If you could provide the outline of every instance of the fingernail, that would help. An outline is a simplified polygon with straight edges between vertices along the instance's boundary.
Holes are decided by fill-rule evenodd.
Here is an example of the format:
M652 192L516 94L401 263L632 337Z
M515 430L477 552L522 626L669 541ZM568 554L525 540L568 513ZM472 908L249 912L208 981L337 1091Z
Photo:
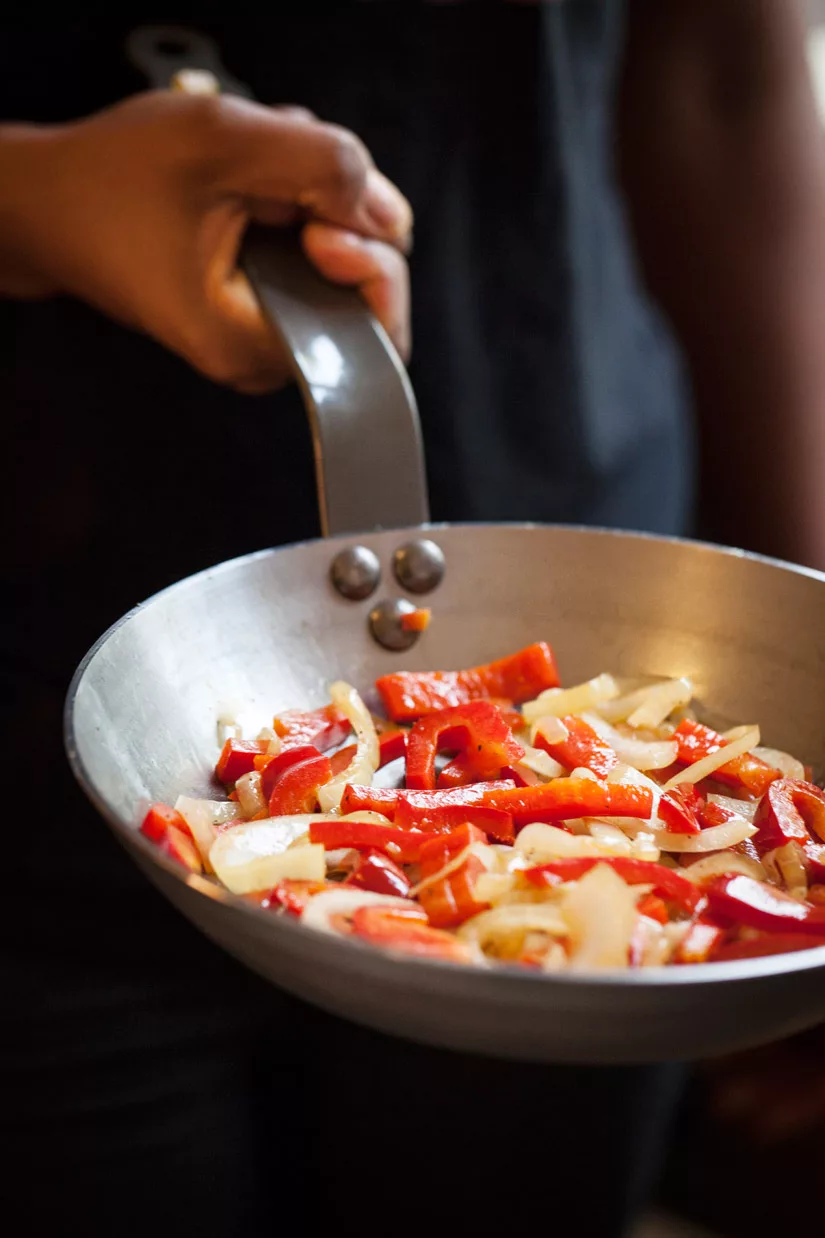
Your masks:
M376 170L372 169L369 173L366 200L367 213L374 224L389 236L400 241L405 241L411 231L413 215L410 205L401 193L389 180Z

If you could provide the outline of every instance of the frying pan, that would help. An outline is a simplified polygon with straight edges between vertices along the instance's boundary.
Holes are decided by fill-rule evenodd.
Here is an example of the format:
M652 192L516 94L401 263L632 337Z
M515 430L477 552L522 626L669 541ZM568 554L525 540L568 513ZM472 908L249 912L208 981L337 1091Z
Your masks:
M385 954L258 909L161 855L136 828L150 801L174 801L179 792L215 797L216 719L227 711L255 729L284 708L325 704L328 681L344 676L370 697L375 678L389 670L453 668L480 663L542 638L553 642L566 683L606 670L626 676L686 676L702 686L702 706L710 722L760 721L766 743L791 751L821 774L825 766L825 575L736 551L642 535L567 527L429 525L417 414L409 382L391 344L354 294L329 286L312 272L289 235L255 233L247 241L242 260L260 301L292 359L312 425L324 539L248 555L185 579L134 609L98 640L75 673L66 702L66 747L75 776L129 853L154 884L211 939L275 984L327 1010L388 1033L456 1049L538 1061L609 1063L692 1058L732 1051L799 1031L825 1018L825 949L710 965L585 974L536 975L505 966L476 969ZM415 589L424 590L434 615L430 628L402 650L398 615Z

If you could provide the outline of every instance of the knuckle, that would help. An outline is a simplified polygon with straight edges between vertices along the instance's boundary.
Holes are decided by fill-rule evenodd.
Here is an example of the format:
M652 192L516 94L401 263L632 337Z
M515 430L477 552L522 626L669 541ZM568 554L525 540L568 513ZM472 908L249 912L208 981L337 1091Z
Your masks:
M345 129L327 125L327 147L324 177L324 189L349 205L354 204L364 191L368 169L371 162L365 146L356 135Z

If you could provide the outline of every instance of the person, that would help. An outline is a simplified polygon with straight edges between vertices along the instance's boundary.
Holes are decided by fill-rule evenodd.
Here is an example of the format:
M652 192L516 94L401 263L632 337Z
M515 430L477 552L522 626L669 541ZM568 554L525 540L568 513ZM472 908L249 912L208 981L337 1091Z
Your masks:
M648 1188L679 1075L650 1068L582 1069L484 1062L392 1042L323 1016L265 987L202 940L158 899L118 853L72 783L60 751L60 705L73 667L101 630L137 601L182 576L265 543L295 541L318 532L308 434L296 395L233 262L245 220L303 221L306 252L327 277L358 286L405 353L409 344L405 253L414 216L411 372L421 407L434 518L566 520L684 534L692 525L696 423L709 528L720 537L805 562L825 565L820 307L823 234L821 143L805 81L800 20L790 4L727 0L565 0L551 4L351 4L211 22L182 6L166 20L205 29L258 99L308 111L144 93L122 50L137 20L6 29L0 44L0 229L0 389L11 467L3 553L13 639L4 645L14 788L25 866L4 892L17 930L4 959L15 1051L5 1056L4 1115L12 1181L34 1166L39 1183L25 1198L30 1232L141 1234L151 1224L207 1235L267 1233L285 1219L333 1216L345 1230L379 1222L402 1232L458 1223L485 1232L547 1215L601 1238L622 1233Z

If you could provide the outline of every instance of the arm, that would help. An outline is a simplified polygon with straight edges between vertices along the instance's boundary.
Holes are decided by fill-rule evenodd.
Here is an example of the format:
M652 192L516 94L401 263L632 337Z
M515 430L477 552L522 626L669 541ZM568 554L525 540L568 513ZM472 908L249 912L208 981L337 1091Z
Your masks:
M794 0L631 0L619 113L620 170L644 274L652 292L671 319L689 365L700 428L702 473L701 504L706 536L825 569L825 145L816 114L804 54L804 23Z
M274 225L304 221L303 244L309 257L327 278L358 287L404 353L408 344L407 268L402 253L408 244L412 213L402 196L374 167L367 151L354 135L293 108L269 109L231 98L189 97L169 91L141 95L77 123L54 127L0 126L0 296L26 298L65 294L76 296L129 326L148 333L211 378L253 393L282 384L288 370L236 260L244 229L251 219Z

